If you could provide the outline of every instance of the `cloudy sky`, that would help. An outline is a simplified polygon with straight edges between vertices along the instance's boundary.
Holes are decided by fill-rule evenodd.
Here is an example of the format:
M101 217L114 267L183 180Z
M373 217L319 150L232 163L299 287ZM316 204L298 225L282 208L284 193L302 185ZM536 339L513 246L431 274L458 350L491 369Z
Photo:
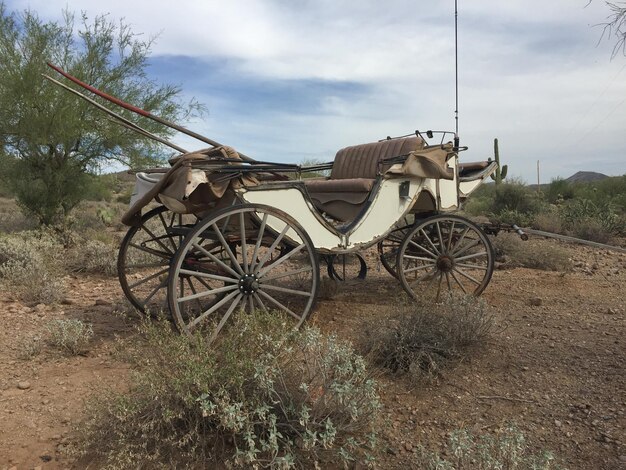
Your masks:
M104 2L77 0L7 0L8 10L33 9L44 19L59 19L63 7L92 16L108 12L113 19L124 18L134 31L158 37L150 61L149 74L156 80L180 85L188 97L194 96L208 107L209 115L189 127L258 159L297 162L312 158L329 161L341 147L424 129L454 130L454 1L364 0L179 0L175 1L111 0ZM603 0L522 0L459 0L459 132L462 144L470 147L461 157L462 161L481 160L493 155L493 138L499 137L501 160L509 165L509 174L534 183L539 159L543 183L557 176L566 177L582 169L614 175L626 174L626 56L611 57L614 41L600 41L602 24L610 13ZM175 141L188 149L203 146L182 137Z

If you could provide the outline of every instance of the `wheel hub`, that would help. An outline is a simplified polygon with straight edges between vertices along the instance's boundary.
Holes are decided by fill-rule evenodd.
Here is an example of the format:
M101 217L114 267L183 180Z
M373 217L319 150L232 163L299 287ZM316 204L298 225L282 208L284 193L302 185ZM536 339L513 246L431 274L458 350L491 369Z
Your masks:
M454 260L450 257L446 255L443 255L438 258L436 263L438 270L442 271L443 272L448 272L452 271L454 264Z
M257 277L253 274L246 274L242 277L241 277L238 283L238 287L241 293L246 295L250 295L256 292L259 286Z

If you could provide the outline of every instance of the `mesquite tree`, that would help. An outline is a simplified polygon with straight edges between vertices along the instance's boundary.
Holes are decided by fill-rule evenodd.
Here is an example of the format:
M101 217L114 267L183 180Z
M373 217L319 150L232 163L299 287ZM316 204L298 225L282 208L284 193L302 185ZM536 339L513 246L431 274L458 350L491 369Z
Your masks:
M54 74L45 64L49 60L86 82L171 121L178 121L203 110L194 100L186 104L179 100L179 87L158 84L147 77L146 68L152 40L143 40L122 22L115 24L106 16L98 16L91 22L83 13L78 28L73 14L65 10L62 22L44 22L33 12L9 13L0 3L0 175L14 194L20 206L44 224L51 224L63 219L82 198L90 173L96 172L108 163L115 161L134 167L161 160L166 156L164 148L113 122L101 111L44 79L41 74ZM120 111L124 115L152 133L166 137L170 131L157 123Z

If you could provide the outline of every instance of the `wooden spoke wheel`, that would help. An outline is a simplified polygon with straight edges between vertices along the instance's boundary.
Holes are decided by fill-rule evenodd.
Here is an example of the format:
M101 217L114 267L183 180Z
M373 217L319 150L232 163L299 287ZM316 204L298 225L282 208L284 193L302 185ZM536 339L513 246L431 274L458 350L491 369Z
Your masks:
M379 242L377 246L380 261L386 271L394 277L398 278L396 270L396 263L398 251L405 237L411 229L413 224L412 218L405 217L401 222L399 227L394 229L388 234L386 238Z
M166 295L167 279L170 263L180 245L185 230L195 223L197 219L194 215L184 215L173 213L163 205L151 210L143 215L139 226L134 226L129 229L122 242L119 250L117 263L119 280L123 291L133 306L142 313L154 315L167 307Z
M183 241L170 267L168 286L168 299L170 311L179 330L188 334L200 328L208 331L213 341L233 315L260 310L269 310L282 313L298 327L304 322L313 307L319 286L319 264L317 255L309 236L296 221L281 211L267 206L255 204L242 204L217 211L199 222Z
M397 254L397 272L404 289L415 299L426 299L439 302L445 293L454 293L480 295L487 286L492 276L494 265L494 257L491 245L485 233L474 223L462 217L453 215L438 215L423 220L411 229L402 242Z
M342 282L348 280L352 280L356 279L363 280L367 277L367 264L361 255L357 253L350 253L348 254L341 254L328 257L327 262L327 272L330 279Z

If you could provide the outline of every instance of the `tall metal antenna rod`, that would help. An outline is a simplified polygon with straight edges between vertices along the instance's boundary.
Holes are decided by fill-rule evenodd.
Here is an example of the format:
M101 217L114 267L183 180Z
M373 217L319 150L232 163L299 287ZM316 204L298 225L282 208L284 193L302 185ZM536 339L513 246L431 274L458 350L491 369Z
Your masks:
M458 0L455 0L455 146L459 148L459 141L460 143L459 135L458 116L459 112L458 85L458 6L457 4Z

